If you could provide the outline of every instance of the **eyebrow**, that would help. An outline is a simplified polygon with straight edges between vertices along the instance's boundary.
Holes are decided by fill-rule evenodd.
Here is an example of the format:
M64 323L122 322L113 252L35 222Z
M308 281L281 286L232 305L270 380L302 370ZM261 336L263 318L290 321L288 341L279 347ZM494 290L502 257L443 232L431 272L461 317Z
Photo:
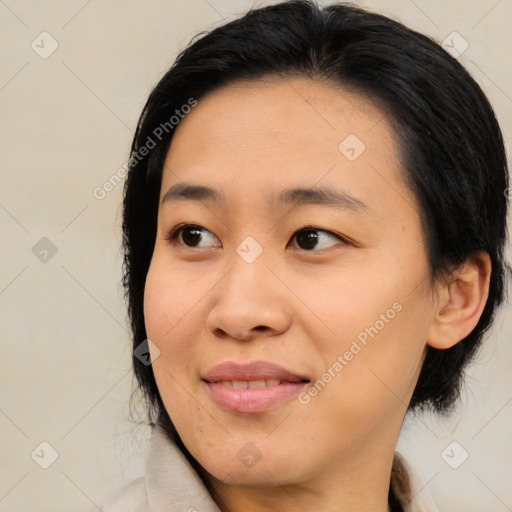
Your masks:
M370 207L359 199L349 194L345 191L326 186L321 187L300 188L290 188L282 190L278 196L270 192L266 198L270 207L277 209L290 205L291 206L309 204L322 205L338 209L347 210L356 213L374 213ZM220 191L207 186L182 182L172 185L165 194L162 200L162 204L180 200L207 201L226 205L226 196Z

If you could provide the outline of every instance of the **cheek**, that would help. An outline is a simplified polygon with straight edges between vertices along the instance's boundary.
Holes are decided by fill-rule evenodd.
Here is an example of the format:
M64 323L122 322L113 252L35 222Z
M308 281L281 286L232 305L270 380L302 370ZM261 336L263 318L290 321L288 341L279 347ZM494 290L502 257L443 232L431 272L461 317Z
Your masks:
M171 276L168 271L161 271L159 265L152 262L146 280L144 295L144 316L147 337L157 346L160 352L158 357L153 364L153 371L162 395L166 394L169 386L174 387L174 382L170 375L177 376L188 368L193 356L193 348L187 340L191 339L192 333L185 331L193 327L187 319L194 302L194 293L190 288L184 287ZM160 386L165 381L165 387Z
M201 288L198 281L191 281L185 282L179 278L180 273L159 262L162 258L157 255L152 261L146 279L144 294L144 316L147 333L149 338L153 338L163 344L163 350L168 343L175 342L176 338L173 334L187 324L187 317L198 302L201 295Z
M162 279L158 266L153 258L148 271L145 284L143 305L146 330L148 338L152 339L152 337L157 338L156 334L163 330L163 325L165 321L167 311L173 311L169 307L172 295L166 284L165 278Z
M310 425L311 439L325 439L326 449L344 449L348 446L361 446L366 443L370 443L378 430L397 423L396 418L401 418L405 413L419 373L424 349L421 333L409 327L407 305L381 329L362 330L366 338L349 337L337 340L336 344L324 345L323 358L326 366L324 372L309 390L310 396L302 395L302 405L294 418L298 424Z
M339 404L340 411L346 407L352 410L342 412L345 418L381 412L406 404L415 384L425 348L427 331L431 315L431 308L428 291L418 285L423 277L421 261L408 266L392 256L386 265L370 267L363 273L348 273L326 283L318 297L318 306L333 335L324 337L316 348L322 352L322 358L326 367L325 380L333 381L321 391L327 402ZM311 340L313 335L313 324L311 324Z
M152 365L153 372L157 386L168 413L172 420L176 424L177 411L186 410L188 418L194 415L193 403L188 403L184 389L190 389L186 380L192 373L192 364L195 358L194 347L188 341L192 334L185 331L192 325L179 319L187 319L187 314L190 310L189 300L185 289L171 278L168 271L161 271L158 265L153 261L147 275L144 294L144 314L147 337L158 347L159 353L158 357L153 358Z
M375 258L367 255L368 265L360 260L358 268L354 265L339 268L313 277L307 281L301 278L295 288L299 295L307 298L319 320L316 324L320 330L320 320L324 323L322 330L327 332L323 327L328 327L334 341L353 339L359 337L364 338L366 329L376 325L379 333L399 316L396 309L402 309L406 302L410 302L408 295L417 284L415 275L404 275L400 262L392 257L387 261L383 258L378 258L378 262L374 262ZM361 260L366 259L363 254Z

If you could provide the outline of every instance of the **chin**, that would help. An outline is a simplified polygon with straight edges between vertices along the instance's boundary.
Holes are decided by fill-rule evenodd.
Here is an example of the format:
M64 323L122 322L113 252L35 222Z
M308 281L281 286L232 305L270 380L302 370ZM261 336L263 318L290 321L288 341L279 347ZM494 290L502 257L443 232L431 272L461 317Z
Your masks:
M211 476L227 485L238 487L272 487L296 482L290 476L288 472L283 473L283 469L267 468L262 466L259 468L232 468L230 472L227 468L214 468L215 473L209 472Z
M212 458L211 455L204 458L197 459L203 470L211 477L227 485L244 487L273 486L294 483L301 479L297 473L301 470L292 460L285 457L272 457L256 451L255 447L248 445L238 452L233 452L232 456L224 452L222 456Z

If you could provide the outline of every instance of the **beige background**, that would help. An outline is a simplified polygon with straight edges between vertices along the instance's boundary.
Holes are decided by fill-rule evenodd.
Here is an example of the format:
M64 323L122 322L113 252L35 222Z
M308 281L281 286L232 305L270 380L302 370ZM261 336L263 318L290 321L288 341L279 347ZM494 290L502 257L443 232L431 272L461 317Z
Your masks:
M0 0L1 67L0 72L1 160L0 213L2 265L0 271L1 350L0 399L0 512L53 512L98 510L108 496L125 482L141 474L148 430L130 421L128 402L134 384L130 370L130 351L121 289L120 220L121 184L99 201L92 191L111 177L126 161L135 123L149 92L193 34L219 24L254 5L251 0L108 0L44 1ZM399 445L424 478L441 511L512 511L512 442L511 309L509 305L499 314L496 326L471 373L460 411L448 419L422 418L408 421ZM403 0L356 2L392 16L442 41L455 30L470 44L460 59L485 90L495 108L508 143L512 140L512 76L510 64L512 0L449 1ZM442 453L454 440L458 443L447 450L457 458L466 450L470 457L456 470L443 461ZM59 456L47 470L39 466L50 463L54 449ZM53 44L59 47L48 57Z

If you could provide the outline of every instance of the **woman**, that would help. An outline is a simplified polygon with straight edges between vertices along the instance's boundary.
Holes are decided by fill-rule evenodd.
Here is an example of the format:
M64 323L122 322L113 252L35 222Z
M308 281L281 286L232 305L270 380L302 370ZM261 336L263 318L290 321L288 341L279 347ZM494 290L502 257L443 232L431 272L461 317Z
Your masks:
M309 1L294 0L252 11L196 40L181 54L150 95L140 119L132 146L130 171L125 185L124 212L125 285L133 334L135 372L155 422L144 475L114 496L103 511L168 511L436 511L425 484L394 449L406 411L426 409L446 411L456 402L466 364L474 355L504 296L507 170L501 131L485 95L463 67L435 42L385 17L343 4L321 8Z

